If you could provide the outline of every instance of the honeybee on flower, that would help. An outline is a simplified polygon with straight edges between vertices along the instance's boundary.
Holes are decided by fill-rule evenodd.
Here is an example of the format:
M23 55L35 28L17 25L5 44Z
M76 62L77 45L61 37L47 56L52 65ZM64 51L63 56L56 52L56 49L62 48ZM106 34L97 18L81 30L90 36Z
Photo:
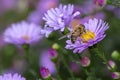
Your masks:
M70 39L73 44L77 38L80 38L81 34L82 34L86 32L85 30L85 26L81 24L78 25L72 28L74 29L69 33L59 38L59 40L60 40L68 36L69 35L70 35Z
M85 30L85 26L81 24L79 25L78 25L75 27L74 28L70 36L70 39L73 44L77 38L81 36L81 34L85 33L86 31Z
M74 34L71 34L70 35L69 40L66 41L67 44L65 48L68 49L72 50L70 49L72 49L74 53L80 53L84 50L91 46L92 46L97 43L103 39L105 39L103 38L107 35L104 34L105 32L109 27L107 23L100 19L93 18L95 19L91 19L87 22L89 23L85 23L82 25L78 27L74 28L73 27L72 33ZM72 35L72 41L71 39L71 35Z

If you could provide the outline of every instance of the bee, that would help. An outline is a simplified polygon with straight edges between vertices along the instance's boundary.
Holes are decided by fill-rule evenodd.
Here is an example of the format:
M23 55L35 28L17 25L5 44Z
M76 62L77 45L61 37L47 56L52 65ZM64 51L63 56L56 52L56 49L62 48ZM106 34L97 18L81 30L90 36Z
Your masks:
M81 24L79 25L77 25L73 30L70 36L70 39L72 43L74 43L78 37L82 36L80 35L86 32L85 30L85 26Z
M75 43L76 39L81 36L81 34L85 33L86 32L85 27L85 26L81 24L79 25L78 25L74 27L72 32L68 33L68 34L61 37L58 39L60 40L66 37L68 36L66 35L70 35L70 39L72 43Z

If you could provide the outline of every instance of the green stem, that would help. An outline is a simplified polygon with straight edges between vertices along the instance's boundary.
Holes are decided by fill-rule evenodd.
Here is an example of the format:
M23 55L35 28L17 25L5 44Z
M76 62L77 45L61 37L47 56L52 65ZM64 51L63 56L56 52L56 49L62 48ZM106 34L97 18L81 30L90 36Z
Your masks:
M81 68L87 77L86 76L86 80L88 76L91 76L89 70L90 67L89 66L87 67L83 67L80 63ZM83 58L82 57L82 55L78 53L79 54L77 54L79 59Z
M59 74L59 65L55 64L56 65L57 73L57 80L61 80L61 78Z
M23 48L25 52L25 58L28 64L29 62L30 64L29 57L29 44L25 44L24 43Z
M48 78L44 80L53 80L51 76Z
M36 77L37 73L32 69L31 68L32 63L30 61L30 51L29 53L30 48L29 44L23 44L23 46L22 46L25 52L25 56L24 56L26 61L28 65L27 71L31 74L32 74L32 76Z
M72 80L75 80L74 76L72 72L67 64L66 59L65 61L64 54L62 52L61 55L63 63L67 69L69 73L72 78Z

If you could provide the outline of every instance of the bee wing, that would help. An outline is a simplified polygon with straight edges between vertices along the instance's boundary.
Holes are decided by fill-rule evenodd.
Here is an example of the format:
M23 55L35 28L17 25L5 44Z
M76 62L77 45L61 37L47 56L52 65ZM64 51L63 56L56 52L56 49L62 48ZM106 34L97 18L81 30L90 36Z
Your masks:
M69 35L67 33L66 35L64 35L57 40L60 40L65 38Z

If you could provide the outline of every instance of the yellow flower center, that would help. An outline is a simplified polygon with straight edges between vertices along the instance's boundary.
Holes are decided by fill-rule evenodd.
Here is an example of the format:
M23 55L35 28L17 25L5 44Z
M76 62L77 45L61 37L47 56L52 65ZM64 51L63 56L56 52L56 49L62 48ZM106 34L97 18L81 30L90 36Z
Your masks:
M27 35L23 36L22 38L26 40L30 40L30 37Z
M85 44L86 43L90 40L93 40L95 38L95 34L92 32L88 30L86 30L86 32L81 35L82 40Z

